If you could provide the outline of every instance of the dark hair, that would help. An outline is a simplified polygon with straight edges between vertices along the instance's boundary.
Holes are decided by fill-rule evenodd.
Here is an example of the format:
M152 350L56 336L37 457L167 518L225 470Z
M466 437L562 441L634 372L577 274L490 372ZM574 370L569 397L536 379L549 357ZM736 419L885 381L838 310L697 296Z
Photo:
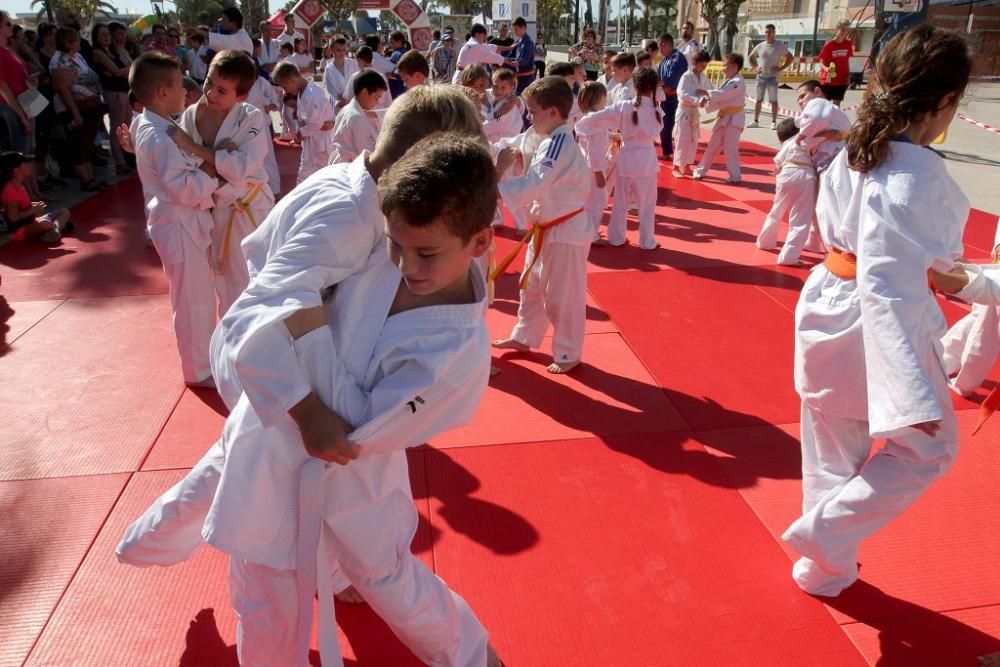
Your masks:
M848 158L851 168L864 173L873 169L886 159L890 142L908 129L912 123L941 110L944 97L955 94L954 104L968 85L972 65L965 40L957 34L924 24L899 34L890 40L878 57L871 79L868 96L864 99L847 141Z
M520 27L527 28L527 21L521 16L517 16L512 23L512 27Z
M474 35L481 34L488 34L487 30L485 26L477 23L472 26L471 31L471 35L476 36Z
M348 46L348 41L344 36L339 36L331 41L331 45L344 46Z
M563 77L567 76L571 76L575 74L575 68L573 64L568 62L557 62L548 66L546 71L548 75Z
M284 15L283 20L284 23L288 23L290 19L291 20L292 20L294 24L295 16L292 12L289 12Z
M385 80L380 73L372 69L367 68L362 70L354 77L353 88L353 92L356 98L363 91L367 91L370 93L380 90L387 90L387 85Z
M614 56L611 63L614 68L635 68L637 64L635 54L631 52L621 52Z
M221 12L228 20L236 25L238 29L242 29L244 21L242 12L236 7L227 7Z
M0 154L0 185L5 184L13 177L13 171L23 164L34 161L34 156L24 154L18 151L5 151Z
M432 39L436 41L441 39L442 34L440 30L435 29L432 33Z
M476 64L465 67L461 72L459 79L460 86L471 87L473 83L482 78L488 81L490 80L490 75L484 66Z
M424 227L441 221L451 234L461 239L465 246L478 233L490 226L496 207L496 170L490 153L478 139L452 133L438 132L419 141L386 171L379 180L378 187L382 212L387 217L395 213L402 217L409 226Z
M101 29L108 29L110 37L111 32L110 27L106 24L102 22L99 22L94 24L91 31L91 42L94 48L100 48L101 50L105 50L98 45L97 36Z
M593 27L587 26L583 31L582 35L582 39L585 39L589 35L593 37L596 42L597 36L596 32Z
M181 74L182 70L179 61L175 58L159 52L150 51L142 54L133 62L129 75L129 88L134 91L137 99L144 107L148 106L158 88L170 85L173 78L174 73Z
M644 67L637 67L632 75L632 78L635 89L635 96L633 102L633 107L632 119L634 125L638 125L638 110L641 104L642 98L651 92L654 94L652 98L657 120L661 120L659 105L655 101L655 92L660 82L659 76L655 69Z
M204 45L205 39L203 34L195 32L190 35L190 39L194 42L197 42Z
M369 63L373 62L373 50L368 46L362 46L357 49L355 53L355 60L362 60Z
M682 27L692 26L691 27L693 31L695 27L695 26L693 22L689 20L683 23Z
M416 50L410 50L403 55L399 60L397 64L397 71L411 75L414 74L422 74L426 77L430 76L429 64L426 57L420 52Z
M279 52L286 50L294 54L295 50L293 44L289 42L285 41L280 44L279 48Z
M50 23L44 22L39 24L37 28L38 36L40 41L49 34L57 30L57 25Z
M778 122L776 130L778 139L783 142L784 142L793 137L799 133L799 129L793 118L785 118Z
M770 24L770 23L765 25L765 30L769 29L772 30L776 31L776 27L774 24Z
M605 86L598 81L586 81L581 86L577 96L577 100L580 111L584 113L594 111L598 101L607 99L607 90Z
M389 36L389 41L401 42L405 42L406 38L404 34L400 31L393 31Z
M71 42L79 39L79 33L76 29L67 27L61 27L56 30L56 49L62 52L66 52L66 48Z
M667 43L674 44L674 39L672 35L668 33L661 33L658 38L658 42L661 44Z
M163 31L165 35L167 31L167 27L161 24L154 24L151 28L151 33L155 35L156 34L158 29Z
M647 67L651 66L652 60L651 54L643 52L636 55L636 59L637 67Z
M652 39L647 39L643 41L642 51L644 52L651 49L655 50L658 48L657 41Z
M193 92L201 94L202 90L201 86L192 78L188 76L182 76L182 84L186 92L190 93Z
M814 79L810 79L800 84L796 90L804 88L810 92L814 92L818 90L822 91L822 85L819 81Z
M616 56L618 52L614 49L610 48L606 48L604 52L604 56L614 58L614 56Z
M744 64L744 59L742 55L734 52L735 53L730 53L726 56L725 61L727 64L731 63L737 65L738 68L742 69Z
M257 67L252 57L242 51L227 49L216 54L210 64L210 70L214 69L219 76L227 80L235 82L237 95L247 95L254 85L258 76Z
M696 63L701 62L711 62L711 57L708 51L703 49L694 55L692 61Z
M293 103L297 104L298 98L297 94L291 93L286 93L282 96L283 103L287 105Z
M571 88L562 76L556 74L552 74L536 80L523 91L522 96L525 100L534 99L540 108L545 109L555 107L563 120L568 117L573 105L573 93Z

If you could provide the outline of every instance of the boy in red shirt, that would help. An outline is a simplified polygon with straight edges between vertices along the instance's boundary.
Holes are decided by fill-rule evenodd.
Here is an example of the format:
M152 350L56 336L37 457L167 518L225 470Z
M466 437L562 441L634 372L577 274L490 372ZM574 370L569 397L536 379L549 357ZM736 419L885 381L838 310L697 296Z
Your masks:
M0 154L0 182L2 186L0 200L9 232L16 238L36 237L46 243L56 243L61 239L62 233L71 231L74 225L69 219L69 210L62 208L49 210L45 202L32 202L25 186L25 180L32 176L34 168L34 157L15 151L8 151Z

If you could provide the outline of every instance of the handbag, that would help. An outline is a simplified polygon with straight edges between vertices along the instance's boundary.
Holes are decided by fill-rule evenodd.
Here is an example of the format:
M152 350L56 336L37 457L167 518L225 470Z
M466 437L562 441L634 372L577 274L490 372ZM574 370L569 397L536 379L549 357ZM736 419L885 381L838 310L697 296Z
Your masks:
M40 114L49 104L49 100L35 88L29 88L17 96L18 102L21 107L29 118L34 118Z

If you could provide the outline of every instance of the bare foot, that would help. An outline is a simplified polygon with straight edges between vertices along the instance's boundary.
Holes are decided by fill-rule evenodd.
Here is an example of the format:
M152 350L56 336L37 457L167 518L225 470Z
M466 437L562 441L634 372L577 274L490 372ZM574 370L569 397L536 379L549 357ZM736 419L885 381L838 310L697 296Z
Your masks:
M554 362L547 367L547 372L554 374L566 374L574 368L579 365L580 361L574 361L572 362Z
M672 174L676 177L682 177L685 173L680 169L676 167L675 166L672 170Z
M491 365L490 370L490 377L493 377L497 375L501 372L501 369L495 366Z
M504 663L499 657L496 651L492 646L493 645L488 645L487 650L487 667L503 667Z
M493 341L492 346L498 349L508 349L520 352L529 352L530 347L521 342L511 338L507 338L505 339L500 339Z
M348 587L334 596L339 601L350 604L361 604L365 602L365 600L361 594L356 590L354 586L348 586Z

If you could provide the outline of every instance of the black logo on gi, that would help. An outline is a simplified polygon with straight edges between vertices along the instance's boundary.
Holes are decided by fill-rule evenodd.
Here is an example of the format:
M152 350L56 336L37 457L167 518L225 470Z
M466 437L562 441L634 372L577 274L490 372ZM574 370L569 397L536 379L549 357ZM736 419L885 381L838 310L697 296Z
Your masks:
M407 402L407 404L411 410L411 414L415 414L417 410L417 404L423 405L426 402L420 396L416 396L412 401Z

